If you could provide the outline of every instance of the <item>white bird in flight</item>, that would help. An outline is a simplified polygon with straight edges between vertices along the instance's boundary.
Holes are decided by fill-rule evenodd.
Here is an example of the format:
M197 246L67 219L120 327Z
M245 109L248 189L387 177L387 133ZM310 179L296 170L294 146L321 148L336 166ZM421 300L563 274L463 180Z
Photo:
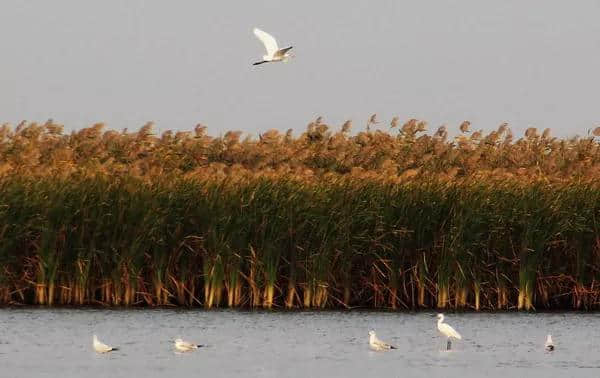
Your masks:
M369 330L369 341L370 347L374 350L379 351L391 349L397 349L397 348L378 339L375 333L372 329L370 332Z
M274 37L267 33L257 28L254 28L253 31L256 36L264 45L266 49L267 54L263 56L262 61L256 62L252 65L257 65L269 62L273 62L282 61L284 62L293 55L289 51L292 47L292 46L280 49L279 49L276 41Z
M444 319L444 315L440 313L441 314L437 314L437 327L440 333L441 333L447 337L447 350L451 350L451 338L454 338L459 340L462 338L460 334L453 328L450 325L443 323Z
M101 353L107 353L109 352L118 350L119 349L115 347L111 347L99 341L96 335L93 335L93 347L96 352Z
M547 339L545 345L545 350L548 351L553 351L555 348L554 343L553 343L551 335L547 335Z
M175 340L174 341L174 345L176 349L182 352L187 352L196 349L203 346L185 341L180 338L179 338Z

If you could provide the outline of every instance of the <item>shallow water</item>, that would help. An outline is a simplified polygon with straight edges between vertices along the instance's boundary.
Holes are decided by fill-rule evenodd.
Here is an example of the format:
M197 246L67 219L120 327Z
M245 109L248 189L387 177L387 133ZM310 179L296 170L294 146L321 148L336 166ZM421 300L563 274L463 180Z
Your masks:
M463 334L463 340L454 342L452 352L445 351L445 341L436 333L435 320L430 313L332 312L258 312L179 310L151 310L45 309L28 308L24 309L0 309L0 377L159 377L181 375L204 377L488 377L600 377L600 340L597 327L599 314L573 313L529 314L504 313L500 314L447 314L446 321ZM376 330L378 337L397 346L397 350L382 352L370 351L368 347L368 329ZM191 353L174 353L171 341L178 336L207 346ZM119 352L103 355L93 352L91 344L93 332L105 343L122 348ZM557 348L551 354L543 349L546 333L552 333Z

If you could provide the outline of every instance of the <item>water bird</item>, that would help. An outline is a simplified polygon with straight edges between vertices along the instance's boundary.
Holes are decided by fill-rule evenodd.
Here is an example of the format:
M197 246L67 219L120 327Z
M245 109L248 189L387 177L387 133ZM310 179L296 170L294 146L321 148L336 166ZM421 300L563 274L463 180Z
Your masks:
M444 314L440 313L436 315L438 320L437 323L437 327L440 333L447 337L447 350L451 350L451 338L454 338L459 340L462 339L461 335L453 328L449 325L445 323L443 323L444 319Z
M258 62L253 63L253 65L257 65L270 62L274 62L281 61L286 62L288 58L292 57L292 54L288 52L293 46L288 47L280 49L279 48L275 39L273 36L257 28L253 28L253 32L258 39L263 43L266 49L267 54L262 57L263 60Z
M375 333L373 330L369 331L369 341L370 347L374 350L380 351L384 350L393 349L397 349L397 348L389 344L385 343L377 338Z
M187 352L202 347L203 345L196 344L185 341L180 338L179 338L175 340L174 341L174 345L177 350L183 352Z
M93 344L94 350L98 353L106 353L119 350L119 348L109 346L99 341L96 335L93 335Z
M547 339L545 345L545 350L548 351L553 351L555 348L551 335L547 335Z

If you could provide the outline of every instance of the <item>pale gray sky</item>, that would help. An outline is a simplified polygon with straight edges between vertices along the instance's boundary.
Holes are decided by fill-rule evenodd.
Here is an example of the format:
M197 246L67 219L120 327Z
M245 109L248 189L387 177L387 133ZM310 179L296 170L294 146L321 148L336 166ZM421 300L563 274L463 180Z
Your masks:
M135 129L151 119L162 129L192 129L197 122L207 124L212 135L234 129L254 133L272 128L303 130L308 122L321 114L327 122L337 126L347 119L354 119L354 132L363 127L369 114L376 113L387 122L393 116L426 119L433 128L445 122L453 130L464 119L472 121L474 127L489 130L506 120L519 133L530 125L552 128L557 135L585 134L589 128L600 125L600 1L517 0L491 1L472 0L452 1L322 1L206 1L120 0L88 1L71 0L1 0L0 9L0 122L55 119L71 131L101 120L116 129ZM263 47L251 32L254 25L274 35L281 45L293 45L296 58L285 64L250 65L264 54Z

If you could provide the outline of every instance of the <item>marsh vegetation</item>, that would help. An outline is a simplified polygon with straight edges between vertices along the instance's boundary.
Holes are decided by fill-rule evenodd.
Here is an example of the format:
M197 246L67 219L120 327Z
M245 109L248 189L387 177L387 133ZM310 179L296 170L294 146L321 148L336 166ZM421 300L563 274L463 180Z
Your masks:
M344 308L359 307L401 309L434 308L481 309L595 309L599 307L600 231L600 159L599 128L582 138L558 139L532 128L516 140L505 123L492 133L470 132L468 122L462 123L458 137L449 138L445 127L427 135L425 121L411 120L402 125L394 118L389 131L369 130L351 135L349 122L336 131L317 119L299 137L271 130L255 138L242 139L240 132L228 132L220 137L210 137L200 125L192 132L152 134L151 123L134 132L104 131L102 123L67 135L55 122L0 127L0 304L152 306L184 306L266 308Z

